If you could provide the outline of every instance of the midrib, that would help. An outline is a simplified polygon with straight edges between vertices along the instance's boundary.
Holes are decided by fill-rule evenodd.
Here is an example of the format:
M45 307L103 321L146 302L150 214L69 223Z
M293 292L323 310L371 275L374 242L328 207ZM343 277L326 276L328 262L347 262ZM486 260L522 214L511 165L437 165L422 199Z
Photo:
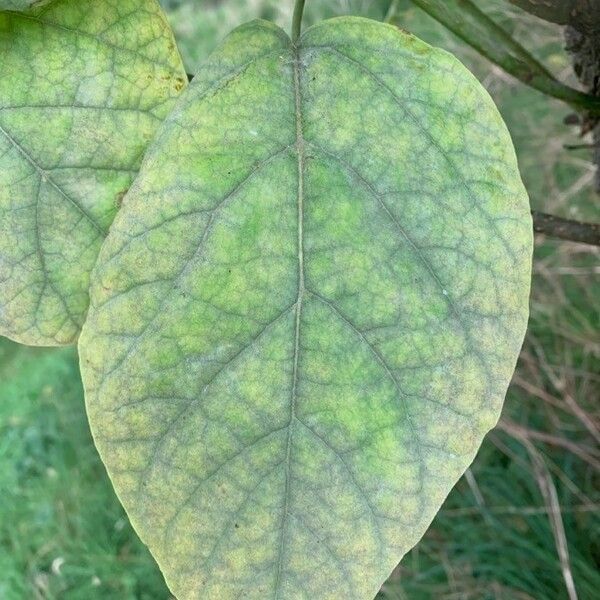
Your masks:
M298 266L298 290L296 302L293 365L289 421L286 447L285 468L284 508L281 526L278 567L275 588L275 599L279 598L283 565L287 526L289 519L289 497L291 474L291 448L296 409L300 332L303 299L305 291L304 274L304 247L303 230L304 210L303 206L305 157L301 105L300 74L300 53L298 45L292 45L293 59L293 79L295 106L296 143L298 178L297 199L297 244Z
M43 168L39 164L27 150L0 124L0 132L27 163L31 165L38 174L41 183L47 183L57 191L61 197L62 197L75 207L90 223L103 238L107 233L94 219L87 210L70 196L58 185L50 175L48 171ZM39 193L38 198L36 204L39 203Z

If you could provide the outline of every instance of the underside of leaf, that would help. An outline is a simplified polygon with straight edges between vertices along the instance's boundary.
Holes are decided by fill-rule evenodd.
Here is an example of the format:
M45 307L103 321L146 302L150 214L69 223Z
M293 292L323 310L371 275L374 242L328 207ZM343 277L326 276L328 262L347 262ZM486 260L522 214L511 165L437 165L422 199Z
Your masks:
M76 341L88 307L89 275L106 232L140 164L143 153L172 104L172 100L186 84L185 73L166 20L156 0L59 0L27 13L0 13L0 333L20 342L35 345L67 344Z
M419 540L449 491L472 460L486 432L496 423L527 323L532 237L528 204L508 132L486 91L455 58L389 26L354 17L326 21L306 31L296 47L275 25L257 21L237 29L208 60L161 129L103 247L93 278L90 313L79 344L89 418L98 448L134 526L157 559L173 592L181 599L371 599L402 556Z

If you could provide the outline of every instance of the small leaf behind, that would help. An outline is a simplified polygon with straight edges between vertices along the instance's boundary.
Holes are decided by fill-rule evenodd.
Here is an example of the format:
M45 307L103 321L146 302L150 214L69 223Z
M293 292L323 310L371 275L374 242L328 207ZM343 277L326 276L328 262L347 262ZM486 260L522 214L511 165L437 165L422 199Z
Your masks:
M129 186L139 167L144 151L187 80L165 16L155 0L122 0L117 3L91 0L59 0L25 14L0 12L0 333L22 343L38 345L70 344L77 338L88 307L89 274L119 202L119 195Z

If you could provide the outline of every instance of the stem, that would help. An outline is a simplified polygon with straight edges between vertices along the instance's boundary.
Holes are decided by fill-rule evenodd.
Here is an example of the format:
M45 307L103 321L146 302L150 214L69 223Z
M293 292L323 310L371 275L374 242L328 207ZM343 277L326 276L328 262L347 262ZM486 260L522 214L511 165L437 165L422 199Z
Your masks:
M589 143L584 143L580 144L564 144L563 147L566 151L567 150L592 149L596 147L595 144Z
M534 231L538 233L542 233L555 238L593 245L600 246L600 223L589 223L564 219L556 216L536 211L532 211Z
M397 11L398 5L398 0L391 0L387 11L384 20L385 23L390 23L395 16Z
M292 31L291 38L293 43L296 43L300 36L301 31L303 11L304 11L305 0L296 0L293 14L292 23Z

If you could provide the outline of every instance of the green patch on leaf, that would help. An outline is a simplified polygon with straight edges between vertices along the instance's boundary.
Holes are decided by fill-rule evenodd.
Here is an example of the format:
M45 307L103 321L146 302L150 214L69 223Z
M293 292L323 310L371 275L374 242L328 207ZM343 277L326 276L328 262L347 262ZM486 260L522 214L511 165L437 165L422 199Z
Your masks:
M358 18L340 18L307 29L296 48L281 29L262 21L239 27L206 62L161 129L103 247L93 276L90 312L79 344L90 422L99 450L134 526L157 559L173 592L181 599L371 598L407 550L419 540L455 482L472 460L486 432L496 423L527 323L532 240L528 202L507 130L485 90L455 58L389 26Z
M125 0L117 2L98 2L94 0L59 0L29 14L5 13L1 14L0 40L0 333L23 343L38 345L66 344L75 341L87 311L89 275L105 235L116 212L120 197L138 171L143 153L187 79L165 17L155 0Z

